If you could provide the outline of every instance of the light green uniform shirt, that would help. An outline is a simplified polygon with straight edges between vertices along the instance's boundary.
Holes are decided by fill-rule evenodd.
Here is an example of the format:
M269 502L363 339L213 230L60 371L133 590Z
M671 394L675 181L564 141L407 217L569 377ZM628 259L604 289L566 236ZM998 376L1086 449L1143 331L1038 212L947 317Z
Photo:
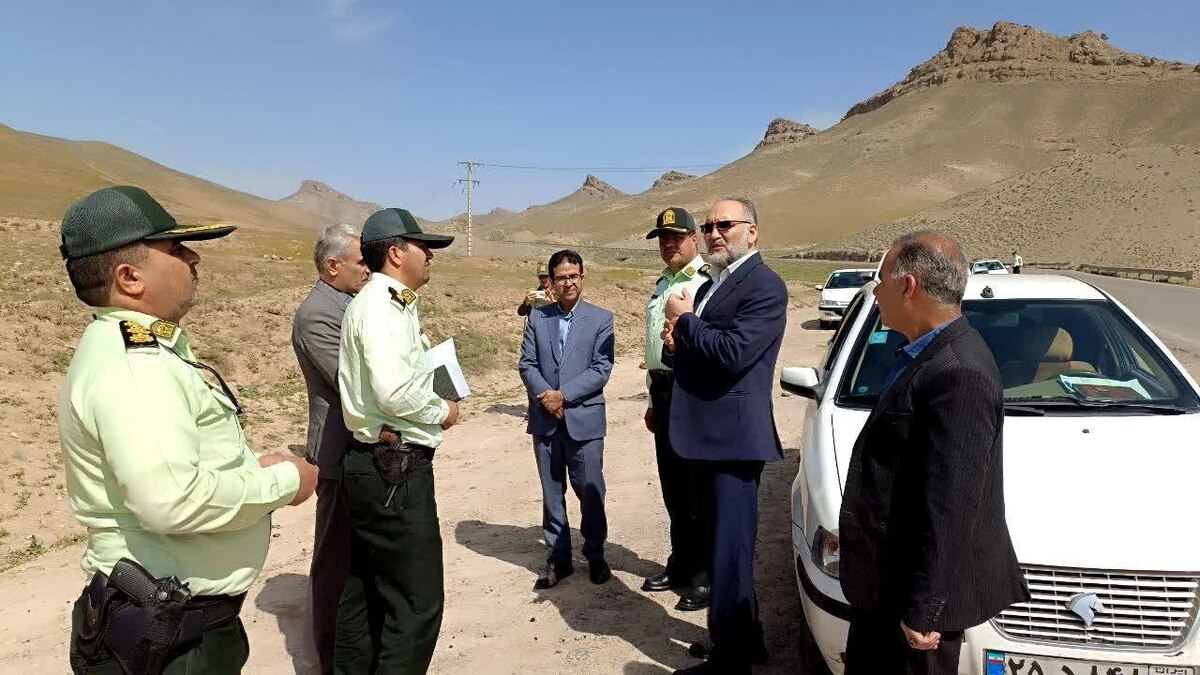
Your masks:
M437 448L442 440L441 424L449 417L449 404L433 392L433 365L427 354L430 343L421 330L417 307L419 297L401 283L383 274L373 273L368 282L349 304L342 325L338 376L345 423L356 439L365 443L376 443L384 425L399 433L404 442Z
M89 577L97 571L108 573L120 557L134 559L156 577L178 575L195 594L237 594L246 591L262 569L270 539L270 511L291 502L299 488L298 468L286 461L263 469L247 444L230 399L183 358L196 361L183 329L136 311L104 307L86 329L77 348L62 389L59 406L60 443L65 462L68 500L78 520L88 529L89 539L81 566Z
M685 288L694 296L701 285L710 279L708 272L709 267L698 254L697 257L673 276L669 269L664 269L662 274L646 307L646 347L645 362L647 370L670 370L661 360L663 345L661 334L665 318L665 307L668 296L681 294Z

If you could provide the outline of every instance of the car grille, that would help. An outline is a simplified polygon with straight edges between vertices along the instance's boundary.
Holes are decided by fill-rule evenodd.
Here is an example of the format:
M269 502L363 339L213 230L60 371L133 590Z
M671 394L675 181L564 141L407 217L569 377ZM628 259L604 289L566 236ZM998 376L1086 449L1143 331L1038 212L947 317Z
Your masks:
M1196 621L1200 580L1194 575L1138 573L1112 573L1100 571L1026 566L1024 572L1033 599L1029 602L1017 604L1005 610L992 622L1001 633L1014 640L1084 646L1095 648L1169 650L1178 647L1187 637ZM1067 607L1076 594L1096 594L1105 609L1097 614L1092 625L1088 628L1082 619Z

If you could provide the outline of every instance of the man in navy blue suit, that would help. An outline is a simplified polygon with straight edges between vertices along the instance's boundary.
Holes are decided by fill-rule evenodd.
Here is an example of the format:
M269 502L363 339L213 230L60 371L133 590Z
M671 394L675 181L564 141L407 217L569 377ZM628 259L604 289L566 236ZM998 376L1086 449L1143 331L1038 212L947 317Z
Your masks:
M788 295L784 281L764 263L756 248L758 232L756 208L748 198L719 199L710 209L703 230L710 263L717 273L712 281L700 287L694 299L687 291L668 299L663 350L671 352L676 377L670 414L671 447L707 477L712 492L713 522L712 596L708 619L712 646L706 662L676 673L738 675L750 673L751 662L765 657L753 583L753 562L757 531L758 485L765 462L782 458L782 448L773 418L772 390L774 371L785 328Z

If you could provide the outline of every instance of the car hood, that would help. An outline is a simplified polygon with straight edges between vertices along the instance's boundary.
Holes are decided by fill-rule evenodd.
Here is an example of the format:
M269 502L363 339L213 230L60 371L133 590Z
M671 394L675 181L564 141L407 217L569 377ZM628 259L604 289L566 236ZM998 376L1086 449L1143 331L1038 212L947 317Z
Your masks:
M1005 417L1004 464L1006 515L1018 559L1024 564L1104 569L1200 572L1200 538L1193 536L1196 507L1196 484L1200 474L1200 414L1172 416L1160 415ZM853 444L867 417L867 412L833 407L834 440L843 490Z
M837 301L847 303L858 293L859 288L840 288L838 289L826 289L821 292L821 301Z

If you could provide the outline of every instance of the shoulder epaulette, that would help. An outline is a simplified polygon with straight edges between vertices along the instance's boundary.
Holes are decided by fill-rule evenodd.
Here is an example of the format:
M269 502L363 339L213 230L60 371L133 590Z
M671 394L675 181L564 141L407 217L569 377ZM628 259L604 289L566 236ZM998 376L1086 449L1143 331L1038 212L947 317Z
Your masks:
M706 263L699 268L698 272L700 273L707 274L711 266L709 266L711 265Z
M132 349L149 347L153 347L158 344L158 340L148 328L134 322L126 320L121 320L119 324L120 331L127 350Z
M389 292L393 299L403 307L406 307L416 301L417 297L415 293L409 289L405 289L402 291L398 291L394 288L389 288Z

